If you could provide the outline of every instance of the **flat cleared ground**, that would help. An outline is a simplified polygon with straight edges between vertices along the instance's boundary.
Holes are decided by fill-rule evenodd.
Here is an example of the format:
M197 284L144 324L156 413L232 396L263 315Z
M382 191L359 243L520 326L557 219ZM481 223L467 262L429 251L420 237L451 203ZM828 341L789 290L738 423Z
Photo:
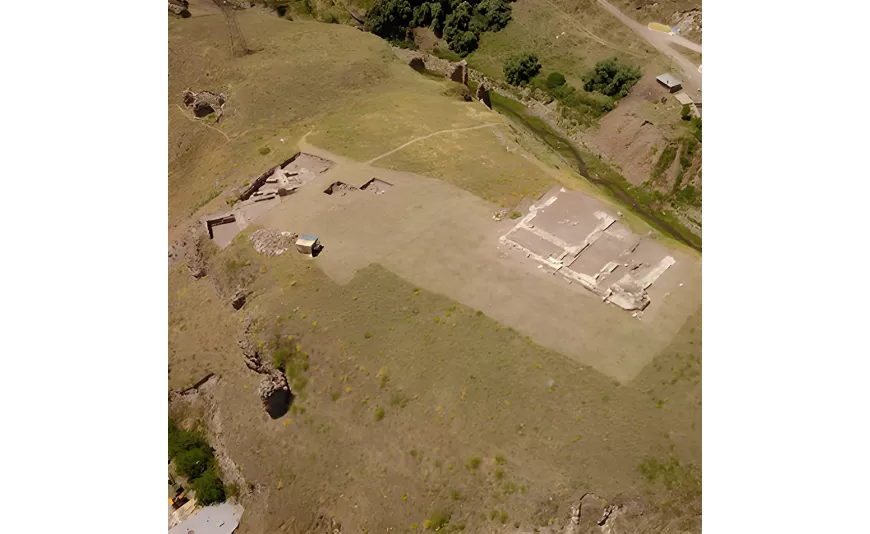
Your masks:
M360 270L376 262L410 283L479 310L544 346L555 349L581 363L589 365L624 383L632 379L666 346L686 320L699 306L700 264L690 255L679 255L678 264L667 272L661 284L674 286L677 278L684 284L680 291L673 291L666 304L656 303L644 321L631 318L631 314L607 304L578 286L570 286L561 278L542 273L534 263L517 261L517 253L497 241L514 224L510 221L496 223L491 217L498 207L440 180L363 165L303 143L303 150L337 162L334 168L316 178L256 222L264 227L317 235L328 249L317 259L318 266L338 284L347 284ZM334 181L357 184L375 176L395 186L381 196L360 191L340 198L322 193Z

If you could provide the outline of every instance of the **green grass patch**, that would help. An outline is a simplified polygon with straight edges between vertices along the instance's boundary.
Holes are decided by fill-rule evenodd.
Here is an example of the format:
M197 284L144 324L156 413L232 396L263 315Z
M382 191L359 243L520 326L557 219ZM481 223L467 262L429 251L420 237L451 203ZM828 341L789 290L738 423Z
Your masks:
M663 150L658 159L651 174L652 178L658 178L668 170L672 164L676 156L679 144L674 143L669 143Z

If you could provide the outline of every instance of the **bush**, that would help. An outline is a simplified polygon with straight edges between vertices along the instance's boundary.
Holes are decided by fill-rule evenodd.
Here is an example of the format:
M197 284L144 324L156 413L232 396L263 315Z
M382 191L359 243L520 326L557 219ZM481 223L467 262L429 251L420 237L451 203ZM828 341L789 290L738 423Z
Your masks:
M192 489L194 490L197 502L204 506L225 501L225 490L222 482L218 475L214 466L211 466L203 475L195 479L191 484Z
M272 150L268 147L262 147L257 151L262 155L268 155L271 151Z
M204 448L196 447L178 454L175 458L175 463L178 473L192 480L202 475L207 470L209 462L212 456L211 451Z
M541 66L539 59L535 54L526 52L512 56L506 59L503 67L503 71L506 79L510 84L517 86L526 84L529 80L540 72Z
M687 104L683 104L681 111L681 119L685 121L689 121L691 118L691 110L689 105Z
M385 414L385 412L384 408L380 407L379 407L375 410L375 414L374 416L376 421L380 421L384 418Z
M424 528L436 531L440 530L449 523L451 516L451 511L439 510L432 513L424 523Z
M546 84L548 89L552 90L565 85L566 81L565 76L558 72L551 72L547 78Z
M699 142L702 141L702 123L700 117L692 117L690 121L691 128L692 134Z
M480 466L481 460L479 457L473 457L467 462L466 466L468 469L475 470Z
M169 439L168 446L170 459L175 459L175 465L177 472L187 478L196 494L196 500L204 506L225 500L226 496L223 484L218 473L213 450L201 434L179 429L170 419L169 424Z
M591 92L598 92L605 95L620 98L625 97L641 76L641 72L639 68L622 63L617 58L613 57L597 63L584 77L584 90Z

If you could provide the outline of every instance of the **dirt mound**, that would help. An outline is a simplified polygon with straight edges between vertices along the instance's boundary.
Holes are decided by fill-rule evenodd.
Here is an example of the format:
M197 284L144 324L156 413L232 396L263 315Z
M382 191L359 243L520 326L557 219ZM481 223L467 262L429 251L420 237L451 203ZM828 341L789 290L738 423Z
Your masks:
M254 232L249 238L254 248L257 252L266 256L276 256L282 254L293 247L298 236L296 233L288 232L281 232L276 230L262 229Z

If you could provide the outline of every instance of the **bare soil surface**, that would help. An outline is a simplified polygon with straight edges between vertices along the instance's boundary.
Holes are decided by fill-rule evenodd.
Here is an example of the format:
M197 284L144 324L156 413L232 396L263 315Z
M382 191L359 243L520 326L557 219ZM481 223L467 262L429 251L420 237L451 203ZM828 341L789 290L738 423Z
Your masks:
M302 150L337 162L335 166L276 207L259 221L261 225L278 230L319 235L327 250L318 259L318 265L338 284L348 284L361 269L376 262L412 283L481 311L536 341L623 382L632 380L665 345L699 304L700 264L691 255L674 252L680 260L665 276L679 279L685 286L670 296L666 304L656 303L641 322L624 311L608 305L578 287L570 288L562 279L541 273L535 264L520 265L507 247L499 248L498 238L512 226L511 222L495 223L491 217L499 208L444 182L411 173L391 171L355 162L302 142ZM322 193L332 182L360 183L376 176L394 186L384 195L348 194L342 198Z

